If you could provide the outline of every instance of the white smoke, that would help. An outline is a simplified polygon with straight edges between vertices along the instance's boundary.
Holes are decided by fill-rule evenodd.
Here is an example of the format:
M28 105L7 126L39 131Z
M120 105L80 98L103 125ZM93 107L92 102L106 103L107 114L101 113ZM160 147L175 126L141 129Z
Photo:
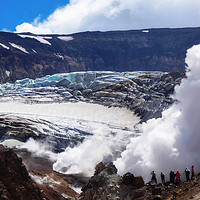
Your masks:
M147 182L150 177L150 173L153 169L158 175L162 171L168 174L172 170L183 170L187 167L195 166L197 172L200 168L200 144L199 146L200 138L200 102L199 104L200 95L200 45L194 46L187 52L186 62L188 65L187 79L183 80L180 86L176 87L175 98L180 102L163 112L162 118L150 120L142 125L143 129L143 133L140 137L131 139L131 140L126 149L115 162L120 174L130 171L136 175L142 175Z
M42 22L37 18L31 23L24 23L16 27L16 32L21 32L44 33L42 34L51 33L70 33L84 31L92 31L99 30L103 31L108 30L122 30L133 29L169 27L178 27L199 26L199 20L200 2L199 0L159 0L100 0L71 0L69 4L61 8L56 9L49 17Z
M23 149L24 148L28 150L30 152L35 156L41 157L45 157L51 160L52 161L56 161L56 154L52 152L52 148L48 143L47 141L37 141L32 138L30 138L27 142L22 145L18 146L19 149Z
M54 163L53 168L56 171L67 174L82 173L88 176L92 176L94 172L95 166L100 162L104 160L108 161L112 161L115 156L119 150L127 145L127 138L130 138L130 133L132 136L132 133L124 131L116 130L118 131L114 134L109 130L106 124L101 124L93 131L94 135L84 140L84 142L79 145L72 148L70 147L66 148L65 152L63 152L57 155L57 161Z

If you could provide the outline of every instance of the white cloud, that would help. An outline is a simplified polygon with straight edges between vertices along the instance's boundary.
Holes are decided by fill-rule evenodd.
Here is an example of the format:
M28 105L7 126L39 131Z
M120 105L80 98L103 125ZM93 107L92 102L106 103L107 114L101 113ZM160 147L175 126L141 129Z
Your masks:
M70 33L84 31L92 31L99 30L103 31L108 30L113 30L138 29L156 27L175 27L200 26L200 1L198 0L158 0L105 0L71 0L70 4L56 10L45 20L43 22L39 22L38 18L31 23L24 23L16 27L16 32L50 33Z
M5 28L0 31L7 32L11 32L11 30Z

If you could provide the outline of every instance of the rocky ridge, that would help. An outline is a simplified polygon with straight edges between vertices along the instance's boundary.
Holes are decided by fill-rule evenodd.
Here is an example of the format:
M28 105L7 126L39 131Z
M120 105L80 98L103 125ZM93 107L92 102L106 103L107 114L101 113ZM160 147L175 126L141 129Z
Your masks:
M129 71L177 71L181 72L185 71L185 59L186 51L193 46L200 43L200 28L182 28L178 29L159 29L139 30L121 31L99 32L87 32L68 35L36 35L29 33L22 33L18 34L14 33L0 32L0 83L11 82L26 78L35 78L53 74L80 71L116 71L120 72Z
M123 176L123 178L117 174L117 170L115 166L111 163L107 163L101 162L96 166L94 176L92 176L87 184L82 188L82 192L80 196L80 200L94 200L103 199L120 199L118 200L126 199L127 196L135 190L140 188L144 186L144 182L142 178L143 177L134 177L132 174L128 173Z
M0 146L0 199L5 200L17 200L15 199L24 200L28 200L26 199L35 200L48 200L38 187L31 179L25 167L22 163L22 159L18 158L15 153L11 150L4 148L1 144Z
M177 186L167 182L164 184L159 184L149 183L145 184L141 176L135 177L132 173L127 173L122 176L118 176L116 167L111 163L101 162L96 166L94 176L88 179L80 174L78 175L66 175L57 173L52 170L52 163L48 160L31 156L29 152L15 149L15 151L21 158L16 155L13 150L7 149L0 145L0 183L1 187L0 192L0 199L5 200L14 200L18 199L23 200L56 200L108 200L112 199L127 200L175 200L173 199L182 200L186 200L191 199L196 200L200 198L200 177L198 173L193 180L183 182ZM73 184L75 186L82 186L82 192L80 195L72 189ZM26 167L22 164L25 163ZM29 175L26 169L28 169Z
M175 200L173 199L182 200L186 200L191 199L196 200L200 198L200 188L199 190L200 182L200 176L198 175L192 180L183 182L179 185L171 184L168 181L164 184L156 184L151 182L144 184L142 177L134 177L134 175L130 173L126 173L123 177L119 176L115 167L112 163L102 163L97 164L95 174L89 180L87 184L82 188L82 192L80 195L79 200L111 200L109 199L116 200L161 200Z

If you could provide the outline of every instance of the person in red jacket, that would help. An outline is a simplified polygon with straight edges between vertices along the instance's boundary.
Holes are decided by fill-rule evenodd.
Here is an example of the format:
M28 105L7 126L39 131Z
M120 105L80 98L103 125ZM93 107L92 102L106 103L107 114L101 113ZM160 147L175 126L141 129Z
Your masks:
M180 176L181 176L178 170L176 173L176 177L175 182L176 184L180 184L181 182Z

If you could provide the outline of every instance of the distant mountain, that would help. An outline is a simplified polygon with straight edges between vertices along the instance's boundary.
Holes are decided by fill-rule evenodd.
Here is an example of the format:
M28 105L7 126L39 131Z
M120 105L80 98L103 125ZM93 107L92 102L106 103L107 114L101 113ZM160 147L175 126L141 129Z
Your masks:
M154 71L179 71L183 72L185 69L185 63L184 61L187 49L200 42L200 28L184 28L180 29L155 29L145 30L123 31L101 32L87 32L68 35L36 35L29 33L16 34L14 33L0 32L0 83L9 82L25 78L35 78L62 72L85 71L97 71L101 70L120 71L118 72L143 70Z

